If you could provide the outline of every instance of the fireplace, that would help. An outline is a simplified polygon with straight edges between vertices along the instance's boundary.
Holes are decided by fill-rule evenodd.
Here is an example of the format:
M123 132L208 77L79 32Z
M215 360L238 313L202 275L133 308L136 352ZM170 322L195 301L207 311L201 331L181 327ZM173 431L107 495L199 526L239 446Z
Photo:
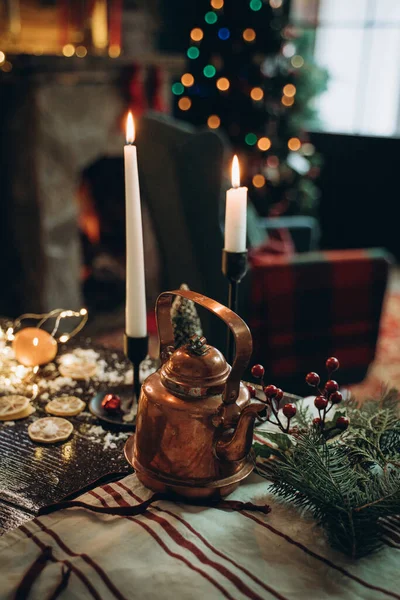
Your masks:
M122 59L92 58L72 63L60 57L45 58L21 57L14 67L15 74L2 83L2 107L0 125L3 135L0 145L0 192L4 218L2 223L0 275L3 286L0 301L0 314L16 315L26 311L46 311L56 307L78 308L84 304L86 294L90 304L95 304L92 291L88 287L90 268L110 268L105 255L90 266L86 252L97 247L102 238L113 239L115 276L118 281L116 295L123 294L121 282L124 276L123 243L121 238L123 231L123 179L122 156L124 141L121 120L127 108L126 98L121 82L127 67L132 64ZM151 56L139 59L142 73L156 65L163 70L164 102L169 100L170 79L182 68L182 59L165 56ZM102 169L116 179L111 188L115 194L115 206L106 206L105 189L99 194ZM149 215L144 206L144 236L148 245L147 251L156 251ZM107 231L98 230L103 211L115 220L116 232ZM153 303L157 285L157 273L155 268L148 283L149 303Z

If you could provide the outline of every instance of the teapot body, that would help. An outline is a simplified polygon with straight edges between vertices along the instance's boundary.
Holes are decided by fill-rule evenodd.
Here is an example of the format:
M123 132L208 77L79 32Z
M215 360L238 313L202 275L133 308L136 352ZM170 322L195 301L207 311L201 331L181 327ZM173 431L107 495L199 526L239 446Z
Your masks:
M252 471L254 464L251 449L254 421L258 413L265 406L252 403L248 388L239 381L252 353L252 340L248 327L238 315L209 298L190 291L177 290L161 294L157 301L156 310L160 341L161 368L148 377L142 385L136 420L136 433L127 443L125 450L126 457L133 466L140 481L147 487L155 491L168 492L191 498L220 497L227 495ZM193 336L188 344L174 351L170 309L174 295L181 295L209 309L226 322L234 335L236 352L232 367L228 365L222 353L207 344L205 338Z
M193 397L189 401L175 395L165 388L158 372L149 376L142 386L137 416L134 450L134 466L139 478L143 475L171 480L195 486L227 478L240 471L246 462L246 458L238 461L229 461L219 458L216 452L216 445L225 432L228 434L236 425L242 409L250 403L248 391L242 383L238 400L231 408L228 417L222 399L222 392L205 397Z

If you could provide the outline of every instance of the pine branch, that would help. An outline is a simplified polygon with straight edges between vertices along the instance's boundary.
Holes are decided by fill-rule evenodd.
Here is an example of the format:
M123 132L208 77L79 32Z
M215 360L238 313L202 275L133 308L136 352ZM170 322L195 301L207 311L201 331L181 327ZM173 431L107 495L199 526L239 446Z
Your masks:
M273 482L272 491L284 500L292 502L300 508L310 510L318 522L323 527L332 546L354 557L361 557L382 547L382 531L379 519L399 513L400 499L400 439L399 396L396 390L385 391L380 401L367 401L360 410L353 398L343 403L350 418L351 427L337 439L328 442L317 428L309 425L305 433L299 433L291 444L283 449L282 442L274 453L278 460L268 462L268 478ZM304 425L307 413L299 410L300 416L299 424ZM277 443L279 439L265 432L266 437Z

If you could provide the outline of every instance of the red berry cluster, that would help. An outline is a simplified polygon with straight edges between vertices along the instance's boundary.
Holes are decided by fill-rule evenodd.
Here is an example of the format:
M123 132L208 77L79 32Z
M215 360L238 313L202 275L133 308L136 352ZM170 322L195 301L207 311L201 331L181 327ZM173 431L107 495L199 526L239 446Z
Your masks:
M340 365L338 359L334 357L331 357L326 360L326 366L328 373L328 380L323 388L320 387L320 378L317 373L313 372L308 373L306 377L306 383L312 387L316 388L317 394L314 401L315 406L319 412L319 417L316 417L313 421L314 425L324 428L325 422L325 417L335 404L339 404L342 400L342 394L338 391L339 387L338 383L335 380L331 379L331 375L334 371L338 370ZM349 426L349 420L345 417L341 416L336 420L335 427L344 431Z
M264 379L265 370L263 366L259 364L252 366L251 373L255 379L259 379L265 395L265 402L267 406L267 413L266 420L278 426L284 433L289 433L290 421L295 415L297 410L295 405L291 403L288 403L283 406L282 411L287 420L286 428L281 421L278 414L279 410L279 404L284 395L282 390L273 385L269 385L265 386ZM256 397L256 389L251 385L247 385L252 398ZM275 418L275 420L271 420L272 414Z

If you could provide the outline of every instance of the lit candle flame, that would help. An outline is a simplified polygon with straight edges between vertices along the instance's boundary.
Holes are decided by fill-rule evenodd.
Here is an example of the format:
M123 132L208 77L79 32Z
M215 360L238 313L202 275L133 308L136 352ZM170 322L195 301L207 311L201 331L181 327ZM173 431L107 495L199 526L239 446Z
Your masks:
M133 144L135 139L135 127L132 113L130 110L127 117L126 130L126 140L127 144Z
M237 155L234 155L232 163L232 187L235 188L239 188L240 186L240 172L239 163Z

